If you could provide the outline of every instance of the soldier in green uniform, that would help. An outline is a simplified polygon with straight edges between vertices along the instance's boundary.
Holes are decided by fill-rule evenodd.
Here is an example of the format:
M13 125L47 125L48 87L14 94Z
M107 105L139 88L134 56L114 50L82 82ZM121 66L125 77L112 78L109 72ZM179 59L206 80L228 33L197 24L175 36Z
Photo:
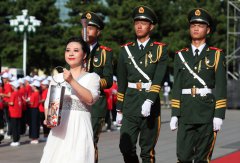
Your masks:
M98 42L98 38L100 35L102 29L103 31L104 25L104 24L101 18L96 14L92 12L87 12L82 15L82 19L87 19L88 21L87 32L87 43L89 44L90 50L90 54L88 59L87 68L88 71L97 73L100 77L100 89L101 91L99 100L92 106L92 114L91 112L92 120L92 125L94 134L95 156L95 162L97 163L98 161L98 149L97 145L102 128L105 123L105 118L107 110L106 96L103 90L112 86L113 79L112 58L112 49L102 45Z
M188 15L191 44L188 48L184 48L176 53L174 61L174 82L172 98L172 117L170 123L171 130L176 130L178 127L177 140L177 153L178 161L182 163L190 163L194 160L195 163L206 163L210 162L217 133L221 128L222 122L225 116L226 102L226 80L225 57L221 49L208 46L206 42L206 36L211 32L213 25L211 16L206 10L199 8L190 11Z
M122 122L120 133L120 149L126 163L138 163L139 161L136 152L136 145L139 135L139 145L141 148L141 154L140 154L143 163L155 162L155 151L154 149L158 139L160 130L160 103L159 92L161 87L161 83L164 77L166 70L168 57L166 44L164 43L154 41L150 38L150 34L154 28L157 21L157 17L154 11L150 8L146 6L138 6L133 11L134 28L136 36L136 40L128 43L122 46L119 57L117 71L118 82L117 105L117 123Z

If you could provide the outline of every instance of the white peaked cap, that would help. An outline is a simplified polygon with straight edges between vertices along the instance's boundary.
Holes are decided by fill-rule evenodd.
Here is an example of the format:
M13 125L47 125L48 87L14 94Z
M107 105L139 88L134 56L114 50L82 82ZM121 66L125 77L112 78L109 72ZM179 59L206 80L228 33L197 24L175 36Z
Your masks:
M6 78L11 79L11 74L7 73L9 72L4 72L2 76L2 78Z
M11 81L16 81L17 79L17 77L16 76L12 76L10 80Z
M52 80L52 76L49 76L48 75L47 80L51 81Z
M49 85L49 81L45 79L46 80L44 80L40 83L44 85Z
M19 78L18 81L20 83L24 84L24 79L23 78Z
M9 83L13 86L13 87L18 88L20 85L18 81L16 80L12 82Z
M29 82L31 82L31 77L30 76L26 76L24 79Z
M40 86L40 82L38 80L34 80L32 84L31 82L31 86L41 87Z

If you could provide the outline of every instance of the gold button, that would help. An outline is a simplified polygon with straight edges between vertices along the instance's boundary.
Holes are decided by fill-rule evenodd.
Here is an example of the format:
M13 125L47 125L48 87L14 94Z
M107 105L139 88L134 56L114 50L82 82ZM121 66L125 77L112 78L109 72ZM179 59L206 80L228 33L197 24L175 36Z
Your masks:
M197 67L194 67L195 70L197 70Z

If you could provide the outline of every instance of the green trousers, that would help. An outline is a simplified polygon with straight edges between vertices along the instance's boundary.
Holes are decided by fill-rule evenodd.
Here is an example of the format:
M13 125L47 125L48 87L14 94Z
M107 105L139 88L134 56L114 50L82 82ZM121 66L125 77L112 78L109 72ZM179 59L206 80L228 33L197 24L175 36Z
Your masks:
M138 163L139 161L136 152L136 144L139 136L139 145L141 149L141 151L140 155L142 159L142 163L154 163L155 161L155 151L154 149L158 139L160 131L160 126L161 122L160 120L160 116L156 117L152 116L146 118L142 117L127 116L123 116L122 124L120 132L120 145L119 145L121 152L123 155L125 163Z
M208 163L211 159L212 154L215 143L217 133L213 131L213 125L212 123L206 124L183 124L180 122L178 127L177 140L177 153L178 161L181 163L192 163L192 160L194 160L194 163Z

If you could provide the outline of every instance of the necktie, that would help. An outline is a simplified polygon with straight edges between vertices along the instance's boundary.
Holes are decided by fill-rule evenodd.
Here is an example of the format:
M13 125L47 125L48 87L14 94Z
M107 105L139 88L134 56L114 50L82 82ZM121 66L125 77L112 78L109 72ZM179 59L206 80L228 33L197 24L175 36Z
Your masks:
M145 48L144 47L141 43L140 47L141 51Z
M199 50L197 48L195 51L195 57L196 59L199 55Z

